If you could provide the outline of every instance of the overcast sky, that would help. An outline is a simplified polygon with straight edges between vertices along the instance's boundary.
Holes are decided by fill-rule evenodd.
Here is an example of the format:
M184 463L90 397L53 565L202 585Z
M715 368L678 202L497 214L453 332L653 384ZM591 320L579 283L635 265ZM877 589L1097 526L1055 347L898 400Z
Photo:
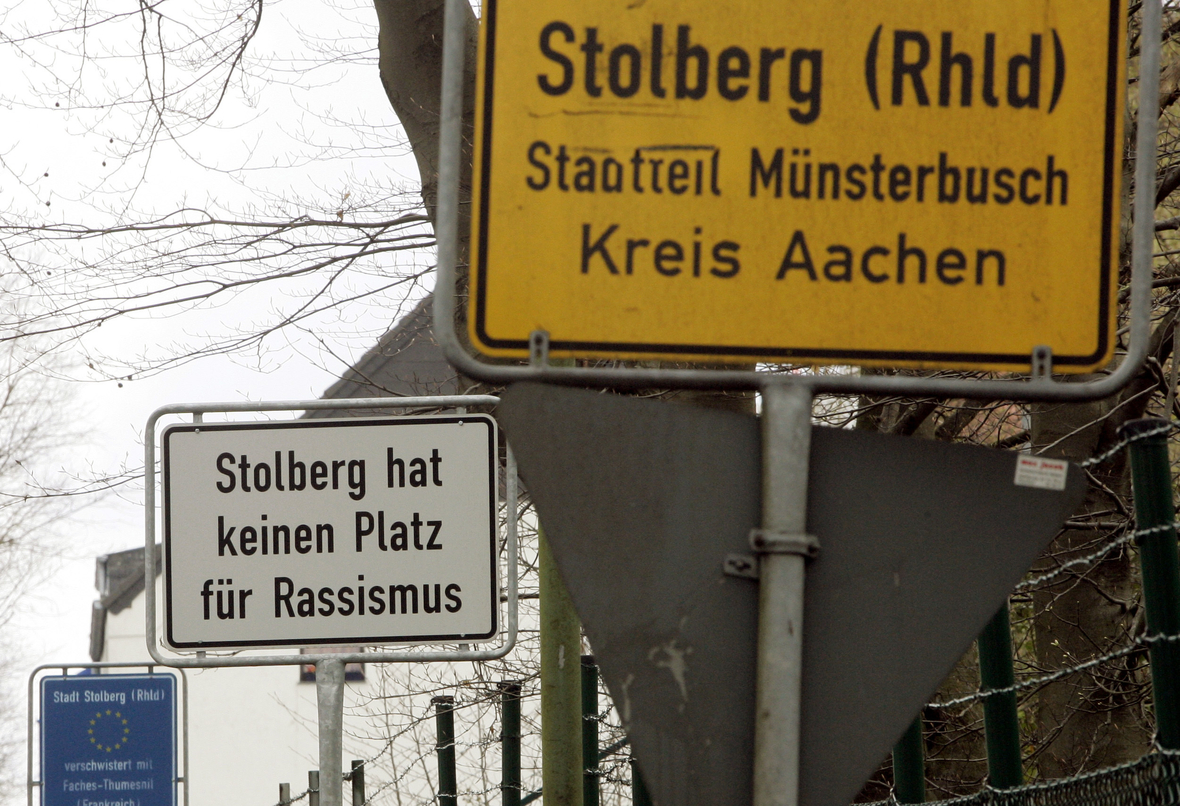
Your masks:
M0 67L10 79L0 89L0 194L8 210L40 215L45 223L99 220L129 203L140 211L166 212L182 206L271 209L322 217L381 190L415 201L418 175L380 85L375 60L375 18L370 2L268 1L244 79L234 84L210 124L177 143L161 142L151 154L128 156L119 148L134 137L135 115L84 107L119 87L121 72L138 67L134 59L112 57L78 79L67 57L50 58L54 48L74 53L65 39L20 57L16 47L0 48ZM74 435L68 451L51 458L41 472L51 476L57 469L82 476L142 467L144 423L154 408L171 403L317 398L348 364L368 349L397 316L400 288L346 308L343 316L323 317L269 339L264 349L251 355L210 357L144 379L107 380L84 365L91 359L186 350L265 316L285 301L277 288L229 304L111 322L63 351L70 380L63 382L65 424ZM131 483L58 523L54 537L62 549L51 576L31 593L8 633L20 653L6 686L23 703L28 673L38 664L87 661L95 557L144 545L142 484ZM92 34L86 46L95 54L122 51L136 30L133 24ZM40 3L10 11L0 30L11 37L25 13L28 25L41 31L55 24ZM428 265L434 257L427 252L390 258L391 265ZM360 293L380 280L361 271L349 286ZM7 732L24 737L24 708ZM23 802L24 792L14 792L9 802Z

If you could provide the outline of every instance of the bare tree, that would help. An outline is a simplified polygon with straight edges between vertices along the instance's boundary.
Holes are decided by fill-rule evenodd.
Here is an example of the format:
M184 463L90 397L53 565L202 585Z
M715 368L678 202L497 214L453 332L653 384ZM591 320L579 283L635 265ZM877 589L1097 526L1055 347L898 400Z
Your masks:
M1137 759L1150 749L1154 730L1145 648L1130 652L1145 633L1137 554L1129 537L1134 528L1128 469L1123 452L1115 452L1107 461L1087 470L1090 482L1085 503L1051 545L1011 601L1018 676L1031 684L1019 694L1026 777L1035 780L1054 779ZM1173 57L1164 74L1159 115L1161 128L1156 200L1157 249L1149 358L1142 372L1124 390L1108 399L1085 404L1018 406L997 403L987 407L958 401L863 399L857 415L861 427L1019 449L1078 462L1102 455L1118 445L1118 427L1141 416L1176 418L1176 320L1178 307L1175 232L1179 229L1174 194L1180 188L1177 68ZM977 703L949 710L926 709L933 729L927 739L931 787L941 794L967 793L984 781L983 715ZM1120 253L1120 304L1127 301L1130 272L1130 208L1125 204ZM943 696L958 696L979 686L970 672L976 661L968 656L944 689ZM1130 199L1137 113L1132 104L1124 147L1124 194ZM1164 52L1180 33L1180 7L1165 1ZM1038 678L1097 659L1102 663L1051 683L1037 684ZM1139 46L1138 3L1133 3L1130 36L1133 77ZM1126 350L1126 310L1121 310L1118 352ZM884 768L877 780L887 784L890 772Z
M0 347L0 659L0 713L7 717L0 721L0 786L15 791L24 772L18 768L18 750L26 741L20 718L26 656L20 638L12 633L12 623L18 615L46 604L39 594L39 587L57 568L65 549L61 520L77 508L77 500L55 494L69 483L61 478L68 460L67 448L77 440L69 419L69 390L44 370L45 358L36 351L30 354L33 342L9 342ZM0 321L13 319L12 298L0 302Z
M260 0L229 0L197 13L155 3L127 12L80 4L56 15L1 27L6 44L35 79L21 104L77 117L80 135L104 140L112 170L90 181L64 205L48 197L42 172L2 159L23 200L0 226L0 238L15 293L28 299L27 316L0 333L0 340L15 344L33 335L80 347L94 376L112 378L159 371L213 352L261 353L288 328L315 330L347 320L366 299L394 309L426 279L437 183L443 0L377 0L353 37L304 36L300 58L256 55L265 10ZM1175 416L1175 351L1180 213L1173 195L1180 187L1177 111L1180 89L1174 67L1165 79L1159 113L1164 124L1157 194L1158 248L1152 357L1138 379L1113 399L1085 405L1024 407L1007 404L884 398L825 404L828 421L902 435L969 442L1084 460L1115 444L1117 425L1145 413ZM192 204L180 192L161 208L150 165L165 152L204 166L210 161L187 144L210 127L243 125L227 111L232 102L257 98L263 87L310 81L357 62L379 76L387 104L401 124L351 121L348 148L310 138L285 164L299 173L319 161L372 150L413 154L421 185L393 188L354 176L304 197L253 184L250 157L216 174L218 182L250 191L252 202L238 206L211 198ZM1125 466L1117 459L1093 470L1087 504L1040 562L1035 574L1052 578L1021 589L1013 603L1021 677L1028 680L1126 646L1144 631L1133 546L1119 540L1132 528ZM1130 655L1059 682L1022 691L1027 770L1035 777L1058 776L1134 758L1149 748L1152 726L1142 655ZM88 335L128 317L236 303L256 313L238 328L134 356L85 353ZM977 706L931 710L931 780L942 793L966 792L982 781L980 710ZM477 18L469 8L464 21L467 49L464 202L469 202ZM978 686L968 657L947 690L953 694ZM1165 46L1180 38L1177 4L1167 0ZM1112 545L1096 562L1075 567L1065 564ZM1127 282L1130 250L1123 245L1120 282ZM361 332L352 341L363 349L378 334ZM1139 46L1132 13L1131 56ZM52 214L63 205L78 215Z
M294 338L319 345L335 373L344 368L422 294L432 236L412 180L396 178L411 152L390 110L381 103L372 10L345 2L317 5L315 19L278 4L265 8L256 0L202 6L157 4L134 8L85 4L10 11L0 34L0 55L26 83L3 88L17 130L47 131L67 146L46 151L36 137L0 144L0 165L7 205L0 236L9 293L24 299L26 317L0 333L0 341L37 337L45 350L68 348L84 357L77 370L87 380L139 378L207 355L230 354L263 367ZM191 332L129 352L105 348L98 337L123 321L191 315ZM344 102L372 96L378 109Z

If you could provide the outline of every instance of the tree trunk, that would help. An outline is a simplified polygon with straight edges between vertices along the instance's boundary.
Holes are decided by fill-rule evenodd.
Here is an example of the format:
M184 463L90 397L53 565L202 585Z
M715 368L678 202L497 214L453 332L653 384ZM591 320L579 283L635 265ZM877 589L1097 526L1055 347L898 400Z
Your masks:
M1139 758L1150 746L1150 729L1144 725L1141 697L1147 681L1127 666L1136 662L1134 657L1110 663L1093 672L1078 673L1039 691L1036 706L1035 768L1042 779L1058 778ZM1042 673L1068 667L1132 642L1138 609L1138 580L1131 552L1120 550L1093 567L1059 577L1056 583L1033 592L1035 657ZM1122 397L1083 404L1040 406L1033 410L1030 429L1033 451L1075 462L1090 458L1111 444L1109 422L1129 419L1114 408ZM1077 517L1113 520L1127 515L1129 496L1125 457L1117 456L1093 471L1094 479ZM1092 551L1104 535L1101 531L1070 529L1062 532L1036 567L1040 572Z
M1141 699L1145 679L1125 663L1074 677L1040 692L1036 725L1045 746L1034 760L1040 778L1050 778L1136 758L1149 747L1150 731L1144 724ZM374 0L379 24L379 71L388 99L404 127L420 171L423 203L433 222L436 209L438 186L438 146L444 3L440 0ZM1034 625L1037 660L1044 669L1062 668L1125 643L1137 625L1137 581L1131 557L1126 553L1110 558L1082 577L1074 576L1033 594L1037 612ZM1079 405L1038 407L1032 414L1030 428L1034 450L1053 444L1046 454L1080 461L1114 443L1113 431L1120 423L1142 413L1156 378L1147 373L1113 401ZM469 246L478 21L465 3L466 56L459 234L459 278L464 278ZM1122 457L1098 469L1083 512L1124 511L1128 491ZM1055 543L1046 566L1084 552L1099 532L1067 530ZM1161 359L1170 345L1170 322L1158 326L1153 352ZM749 410L749 397L735 394L712 404ZM881 410L866 415L859 426L880 429ZM914 426L902 429L913 434L931 412L913 410ZM681 393L682 397L701 402L697 394ZM977 763L968 773L965 777L977 777Z
M374 0L379 26L379 68L381 81L388 99L404 128L419 169L424 206L433 223L437 206L444 0ZM478 22L469 5L463 3L466 47L464 81L463 150L460 180L460 219L461 257L466 258L471 196L471 179L474 133L474 108L478 39Z
M419 169L423 204L433 226L437 212L444 16L444 0L374 0L379 26L378 48L380 77L387 97L404 128ZM479 24L469 5L463 3L465 40L462 143L458 207L456 269L456 290L445 289L460 296L456 309L455 332L466 343L466 309L467 269L470 251L470 221L474 143L475 95ZM474 382L469 382L471 389L489 390Z
M1134 760L1150 749L1153 729L1146 707L1151 684L1140 652L1044 687L1037 696L1034 764L1040 778L1051 779ZM1068 667L1130 643L1143 629L1141 589L1135 553L1125 549L1111 553L1100 563L1060 577L1032 594L1034 647L1041 673ZM1162 390L1162 379L1154 369L1165 365L1170 355L1177 312L1175 308L1159 320L1150 336L1148 364L1138 377L1113 398L1082 404L1044 404L1031 408L1030 433L1033 452L1077 462L1097 456L1117 443L1119 426L1144 415L1150 400ZM1089 471L1092 480L1078 517L1132 522L1130 490L1125 452L1121 452ZM1107 537L1102 530L1067 529L1055 540L1034 570L1043 571L1090 552Z
M436 223L441 119L441 94L445 0L373 0L379 26L378 42L380 78L387 97L405 132L419 169L423 204L433 227ZM469 5L464 3L464 24L465 41L462 142L458 207L456 269L456 289L435 289L459 295L453 327L460 341L466 344L466 309L467 269L470 251L470 215L472 196L472 167L474 148L475 94L478 48L479 24ZM469 378L463 378L462 386L470 393L496 394L497 389Z

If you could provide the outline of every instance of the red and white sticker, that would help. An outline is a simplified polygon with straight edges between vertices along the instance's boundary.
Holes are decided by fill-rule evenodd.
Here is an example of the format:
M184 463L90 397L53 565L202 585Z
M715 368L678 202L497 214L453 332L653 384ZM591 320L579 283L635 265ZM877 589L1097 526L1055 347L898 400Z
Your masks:
M1026 456L1019 456L1017 460L1014 485L1059 491L1065 489L1069 464L1068 461Z

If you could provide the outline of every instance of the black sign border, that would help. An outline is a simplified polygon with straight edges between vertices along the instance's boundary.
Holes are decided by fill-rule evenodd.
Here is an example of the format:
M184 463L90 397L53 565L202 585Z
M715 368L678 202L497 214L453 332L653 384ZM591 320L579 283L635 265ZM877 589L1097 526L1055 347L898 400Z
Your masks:
M487 427L489 467L489 566L493 581L497 579L498 495L498 449L497 424L490 415L468 414L356 419L312 419L275 422L215 423L178 424L169 426L162 434L162 463L164 582L164 625L167 647L179 650L202 650L351 645L372 646L391 644L420 644L450 642L471 643L490 639L499 633L499 587L493 583L491 594L491 625L487 633L390 636L339 637L316 639L294 638L242 641L175 641L172 620L171 490L170 436L175 433L202 431L262 430L312 428L392 426L457 423L483 424Z

